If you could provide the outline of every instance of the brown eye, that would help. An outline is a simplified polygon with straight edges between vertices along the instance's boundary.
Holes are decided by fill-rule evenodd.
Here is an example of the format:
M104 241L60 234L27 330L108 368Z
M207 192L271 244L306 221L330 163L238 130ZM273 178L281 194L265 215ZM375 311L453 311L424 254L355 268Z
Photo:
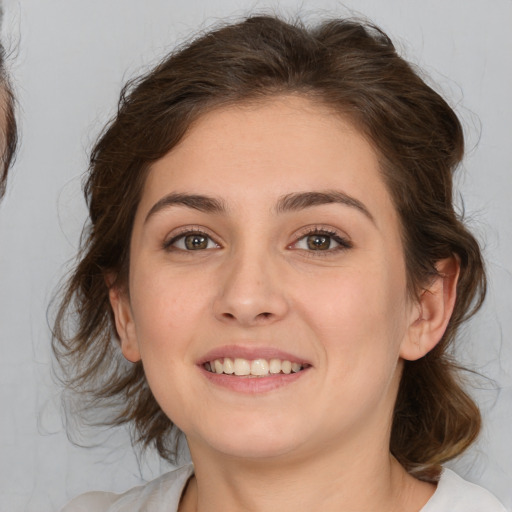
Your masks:
M315 229L302 236L289 246L289 248L297 249L311 253L315 252L319 255L323 253L332 255L340 251L352 248L352 244L336 232L325 231L321 229Z
M327 235L319 234L316 234L307 236L307 245L310 250L327 250L331 248L331 237Z
M208 237L200 234L191 234L184 237L184 242L186 249L191 250L197 250L206 249L208 246Z
M201 232L189 232L178 236L165 243L164 247L168 250L197 251L216 249L221 247L206 234Z

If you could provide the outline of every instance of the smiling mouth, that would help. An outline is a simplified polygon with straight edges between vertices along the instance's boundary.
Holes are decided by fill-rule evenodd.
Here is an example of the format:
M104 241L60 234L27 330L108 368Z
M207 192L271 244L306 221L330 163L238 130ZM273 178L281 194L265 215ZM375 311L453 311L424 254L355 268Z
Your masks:
M251 360L240 358L229 358L216 359L203 364L204 369L211 373L229 375L240 377L267 377L301 372L311 365L304 363L303 364L274 358L270 359L257 359Z

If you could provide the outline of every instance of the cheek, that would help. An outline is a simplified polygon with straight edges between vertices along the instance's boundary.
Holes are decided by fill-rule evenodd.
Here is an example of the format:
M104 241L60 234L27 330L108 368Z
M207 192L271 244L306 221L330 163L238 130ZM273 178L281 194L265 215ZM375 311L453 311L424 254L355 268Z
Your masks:
M340 353L339 361L345 366L352 366L357 359L371 359L397 353L406 328L406 296L405 281L399 268L389 268L378 261L372 260L364 265L340 268L313 279L304 279L296 289L296 305L307 324L315 330L315 334L321 339L325 351Z
M345 268L324 279L314 280L304 285L301 294L309 299L301 304L302 315L308 328L312 329L311 335L320 342L321 357L326 368L324 385L332 392L330 403L340 407L342 417L365 410L369 413L394 400L395 392L394 386L401 343L406 333L406 302L405 279L399 278L400 273L390 272L387 266L375 262L363 269ZM331 427L335 429L340 417L333 413Z
M139 265L140 272L134 273L131 284L132 296L132 305L138 341L143 359L151 354L158 354L165 352L168 357L171 350L175 353L186 347L207 311L208 293L212 288L207 281L207 276L201 273L177 272L165 266L154 269L149 265Z
M205 289L205 279L200 273L190 274L173 272L167 267L162 268L139 265L138 271L133 273L130 286L133 292L132 306L139 348L147 380L155 398L166 415L181 428L186 427L188 418L197 416L196 404L190 401L190 395L197 395L190 370L192 359L190 350L194 343L206 315L208 298Z

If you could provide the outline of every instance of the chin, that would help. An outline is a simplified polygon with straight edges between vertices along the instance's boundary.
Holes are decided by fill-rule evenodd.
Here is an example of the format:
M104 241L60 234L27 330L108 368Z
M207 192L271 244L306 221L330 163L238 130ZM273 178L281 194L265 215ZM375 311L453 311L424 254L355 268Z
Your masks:
M253 461L268 459L285 456L293 452L297 447L288 440L279 440L266 438L258 439L244 437L240 442L233 442L232 439L225 442L217 442L213 447L219 452L227 456L249 460L255 460Z
M287 455L295 450L302 444L296 436L291 436L290 432L297 432L297 426L292 427L290 423L284 424L277 422L270 424L266 422L249 422L245 421L243 426L235 422L228 425L224 424L217 424L204 431L209 433L203 437L203 441L207 443L211 449L227 456L249 459L265 459ZM211 433L216 433L212 437Z

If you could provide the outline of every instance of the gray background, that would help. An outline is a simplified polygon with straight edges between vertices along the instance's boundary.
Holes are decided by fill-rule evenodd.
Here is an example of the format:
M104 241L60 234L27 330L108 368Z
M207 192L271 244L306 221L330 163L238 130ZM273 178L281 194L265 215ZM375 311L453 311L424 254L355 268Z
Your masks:
M315 1L251 2L240 0L145 0L5 0L4 41L13 52L11 66L20 106L22 145L9 184L7 196L0 208L0 451L0 511L55 511L71 496L93 488L121 491L166 469L153 455L140 459L133 454L124 431L82 433L77 441L100 446L82 449L69 443L63 427L58 387L51 378L47 306L75 251L85 212L80 186L88 152L96 135L114 110L121 85L126 79L140 73L184 38L226 16L236 16L255 10L270 10L309 17L358 11L382 26L411 60L423 68L461 116L468 138L468 151L458 183L472 227L484 246L490 278L489 298L484 310L466 330L458 351L462 360L491 379L476 380L474 392L485 414L486 428L478 444L454 466L462 475L491 489L512 509L512 204L511 126L512 116L512 0L379 0Z

